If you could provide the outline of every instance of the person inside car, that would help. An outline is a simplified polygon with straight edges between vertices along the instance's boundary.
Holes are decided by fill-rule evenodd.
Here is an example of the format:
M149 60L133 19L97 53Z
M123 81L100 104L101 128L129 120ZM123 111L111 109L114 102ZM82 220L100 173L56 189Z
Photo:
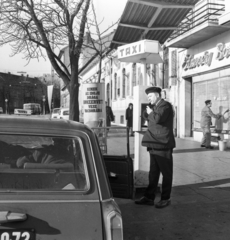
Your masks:
M62 138L53 138L53 144L48 146L44 146L43 148L34 150L28 155L18 158L17 162L16 164L18 168L23 168L25 163L34 163L51 164L74 163L74 156L71 149L71 140Z
M20 158L21 157L29 154L29 151L24 147L23 146L10 144L1 140L0 141L0 162L3 166L4 165L6 164L11 166L12 167L16 167L16 159Z

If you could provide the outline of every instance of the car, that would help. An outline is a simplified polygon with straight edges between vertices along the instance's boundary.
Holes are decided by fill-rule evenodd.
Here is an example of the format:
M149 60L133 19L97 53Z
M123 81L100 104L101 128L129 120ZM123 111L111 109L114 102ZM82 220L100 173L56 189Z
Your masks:
M60 108L56 108L52 109L51 119L52 118L57 118L58 117Z
M69 120L69 108L63 108L59 109L59 111L57 117L58 119L62 119Z
M26 116L31 115L32 115L32 110L18 109L14 109L14 114L17 115L28 115Z
M100 150L98 139L95 132L84 124L72 121L59 121L52 119L29 117L21 117L5 116L0 119L0 209L1 213L0 224L0 239L36 240L53 239L59 240L63 239L74 240L79 239L112 240L123 240L123 225L121 212L114 198L109 181L109 175L106 170L106 165ZM115 172L110 174L114 181L117 177Z
M4 108L0 107L0 114L3 113L3 109Z

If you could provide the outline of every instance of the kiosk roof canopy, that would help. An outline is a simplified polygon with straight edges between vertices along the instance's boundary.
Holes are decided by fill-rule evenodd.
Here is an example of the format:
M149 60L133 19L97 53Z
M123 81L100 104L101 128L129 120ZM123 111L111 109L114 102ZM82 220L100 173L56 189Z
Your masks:
M111 48L116 48L121 45L130 43L138 41L142 39L146 39L159 41L160 44L163 44L178 26L180 23L199 0L136 0L128 0L115 33L111 44Z

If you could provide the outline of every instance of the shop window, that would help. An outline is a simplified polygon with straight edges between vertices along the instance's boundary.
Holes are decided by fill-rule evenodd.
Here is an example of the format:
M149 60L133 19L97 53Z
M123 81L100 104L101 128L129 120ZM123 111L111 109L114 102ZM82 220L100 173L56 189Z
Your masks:
M143 83L143 77L141 71L141 67L138 67L138 76L137 85L143 85L142 81Z
M113 98L113 85L111 80L111 101Z
M120 118L120 124L124 124L124 115L121 115Z
M118 77L118 81L117 92L117 96L120 97L120 77Z
M168 48L165 48L163 51L163 61L164 59L163 68L163 88L168 88L169 72L169 52Z
M107 83L107 93L106 91L107 95L107 102L109 106L110 104L110 85L111 84Z
M137 85L136 80L136 63L133 63L132 68L132 81L131 94L133 97L133 87Z
M200 124L201 112L204 106L205 106L205 102L206 100L210 100L212 101L212 105L211 109L214 114L218 114L216 113L222 114L229 108L230 98L229 90L230 88L230 84L229 77L225 77L217 79L216 79L194 83L193 86L193 92L194 97L193 106L193 118L194 128L200 128ZM218 119L216 119L212 118L212 126L216 128L214 129L221 130L229 130L230 128L230 122L226 113L222 118Z
M114 100L118 99L117 98L117 73L115 73L114 76Z
M131 95L130 94L130 83L129 74L127 74L127 96Z
M17 101L16 101L14 102L13 103L13 107L15 108L19 108L19 105Z
M123 68L122 73L122 97L125 98L126 96L126 72L125 68Z

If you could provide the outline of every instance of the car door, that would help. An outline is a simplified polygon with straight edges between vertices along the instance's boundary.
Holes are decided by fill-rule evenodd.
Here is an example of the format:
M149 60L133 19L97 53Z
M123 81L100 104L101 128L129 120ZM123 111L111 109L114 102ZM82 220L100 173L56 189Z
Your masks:
M97 178L93 170L91 149L88 145L88 140L83 134L73 138L65 137L59 146L55 148L53 142L60 142L60 137L47 135L31 135L23 133L22 135L6 134L0 134L0 240L33 240L37 239L42 240L60 240L66 239L70 240L83 239L103 239L102 218L100 199L97 183ZM65 152L60 148L65 147Z
M110 155L109 153L105 153L106 146L103 137L107 137L106 136L105 134L101 134L100 131L95 131L97 136L99 146L101 147L103 157L105 165L107 171L107 175L109 180L111 189L114 197L121 198L132 199L134 196L134 179L133 164L133 160L130 156L129 143L129 136L128 132L123 136L126 140L126 144L127 148L126 150L127 154L123 155L119 155L119 153L115 155ZM95 128L97 130L101 128Z
M133 199L134 190L133 169L133 162L132 158L127 155L120 156L118 155L105 155L103 156L108 176L112 192L114 197L119 198Z

